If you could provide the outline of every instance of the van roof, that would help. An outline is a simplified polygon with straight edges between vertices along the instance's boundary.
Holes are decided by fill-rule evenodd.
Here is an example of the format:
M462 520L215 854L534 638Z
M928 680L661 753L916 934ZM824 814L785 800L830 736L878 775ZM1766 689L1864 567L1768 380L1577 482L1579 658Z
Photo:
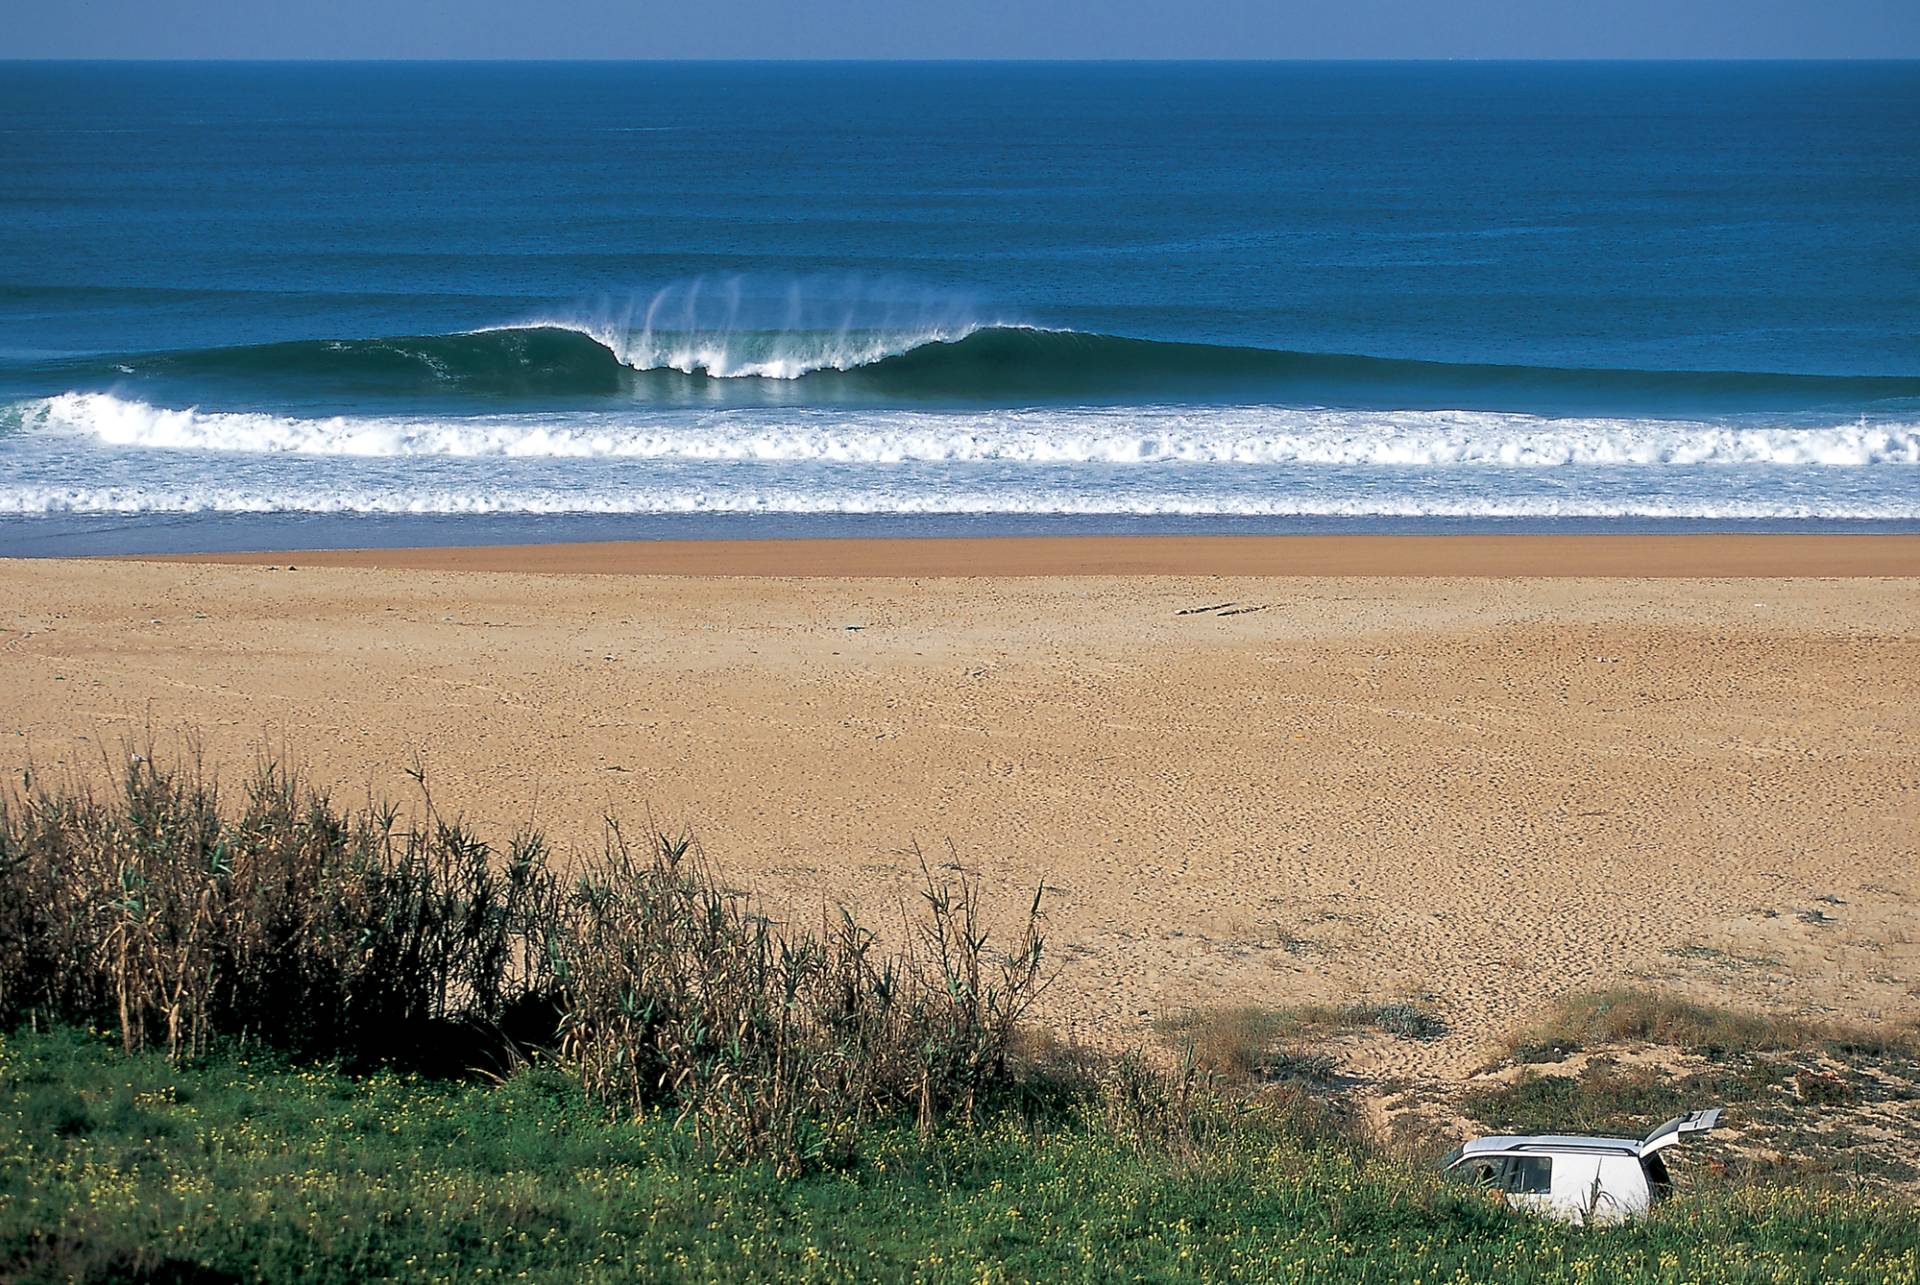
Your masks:
M1466 1143L1445 1161L1446 1168L1472 1155L1538 1153L1542 1152L1624 1154L1644 1158L1689 1135L1709 1131L1716 1127L1721 1114L1719 1107L1685 1114L1664 1122L1643 1139L1577 1135L1504 1135L1479 1138Z
M1467 1142L1461 1149L1462 1156L1550 1151L1577 1152L1600 1152L1638 1155L1642 1144L1636 1140L1614 1137L1559 1135L1514 1135L1484 1137Z

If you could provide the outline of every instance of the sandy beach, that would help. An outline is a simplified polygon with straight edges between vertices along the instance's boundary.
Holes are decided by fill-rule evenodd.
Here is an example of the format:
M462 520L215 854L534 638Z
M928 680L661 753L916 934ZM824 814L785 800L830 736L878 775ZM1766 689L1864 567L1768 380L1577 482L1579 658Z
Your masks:
M423 757L437 804L497 833L536 819L565 843L594 842L601 813L696 829L730 877L798 916L845 898L883 925L915 891L919 857L976 872L1008 914L1043 883L1059 979L1045 1001L1050 1018L1102 1043L1143 1039L1150 1018L1194 1005L1423 996L1454 1030L1434 1044L1361 1040L1349 1058L1378 1076L1455 1077L1479 1065L1517 1023L1561 993L1627 981L1791 1011L1885 1020L1920 1004L1920 537L1672 537L719 543L230 556L214 562L0 562L0 769L96 773L149 728L164 750L196 734L210 763L238 771L269 745L348 794L406 792L405 766Z

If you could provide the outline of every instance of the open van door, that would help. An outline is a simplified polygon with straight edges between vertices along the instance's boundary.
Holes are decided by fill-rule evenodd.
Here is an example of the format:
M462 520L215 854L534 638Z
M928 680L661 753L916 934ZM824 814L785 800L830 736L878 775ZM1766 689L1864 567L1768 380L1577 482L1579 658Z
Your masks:
M1639 1144L1639 1153L1643 1160L1689 1136L1713 1130L1721 1115L1721 1108L1712 1108L1676 1117L1657 1127Z

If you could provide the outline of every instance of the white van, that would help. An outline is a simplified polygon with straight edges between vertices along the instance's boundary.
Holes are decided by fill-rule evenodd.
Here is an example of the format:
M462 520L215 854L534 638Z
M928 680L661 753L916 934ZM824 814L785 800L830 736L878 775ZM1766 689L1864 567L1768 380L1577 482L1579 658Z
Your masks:
M1715 1108L1670 1119L1643 1139L1548 1135L1483 1137L1472 1141L1450 1153L1440 1164L1444 1174L1503 1191L1513 1207L1578 1224L1615 1223L1644 1214L1672 1188L1661 1152L1684 1137L1714 1129L1722 1112Z

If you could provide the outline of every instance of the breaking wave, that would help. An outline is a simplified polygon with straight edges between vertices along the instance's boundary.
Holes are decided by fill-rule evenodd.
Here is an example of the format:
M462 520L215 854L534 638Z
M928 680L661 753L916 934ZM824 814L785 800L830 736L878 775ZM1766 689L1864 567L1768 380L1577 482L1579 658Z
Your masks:
M33 435L89 438L104 445L153 450L370 457L616 458L701 461L773 461L879 465L908 463L1153 465L1157 464L1548 468L1570 466L1745 466L1849 468L1920 465L1920 421L1865 421L1817 426L1620 418L1551 418L1503 412L1306 409L1275 406L1026 408L964 413L905 409L850 411L813 408L666 414L629 411L422 417L388 416L298 417L267 413L162 407L105 393L70 393L21 406L19 427Z

